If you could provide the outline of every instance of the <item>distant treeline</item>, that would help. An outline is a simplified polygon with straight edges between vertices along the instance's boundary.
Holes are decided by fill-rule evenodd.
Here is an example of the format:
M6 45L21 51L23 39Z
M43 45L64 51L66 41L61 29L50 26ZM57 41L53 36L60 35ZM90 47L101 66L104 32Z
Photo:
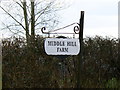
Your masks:
M26 43L24 38L16 38L4 39L2 42L2 82L3 88L76 88L77 74L77 65L79 58L79 56L70 56L66 58L64 57L66 56L62 56L63 58L58 57L54 56L47 56L44 50L44 38L40 36L37 36L34 42L30 42L29 44ZM83 53L83 60L81 60L81 72L80 77L81 81L81 87L84 88L119 88L120 86L120 58L119 60L120 54L119 52L120 44L118 40L119 39L103 38L99 36L95 36L97 37L90 37L84 38Z

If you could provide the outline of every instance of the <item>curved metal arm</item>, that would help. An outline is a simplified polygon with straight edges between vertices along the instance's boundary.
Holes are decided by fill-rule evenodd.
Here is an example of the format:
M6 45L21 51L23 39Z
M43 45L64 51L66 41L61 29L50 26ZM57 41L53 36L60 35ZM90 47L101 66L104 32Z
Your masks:
M76 33L78 32L76 31L80 31L80 27L79 26L75 26L74 29L75 34L80 34L78 33L80 32Z
M46 27L42 27L41 30L42 33L47 34L79 34L80 30L80 24L78 23L73 23L71 24L66 26L58 29L47 32L43 32L46 30ZM74 33L52 33L50 32L54 32L68 27L74 25L74 24L78 24L78 26L74 26L74 30L73 28ZM78 33L78 31L79 31L79 32Z
M48 32L44 32L46 29L46 27L42 27L41 29L42 33L46 34L50 34Z

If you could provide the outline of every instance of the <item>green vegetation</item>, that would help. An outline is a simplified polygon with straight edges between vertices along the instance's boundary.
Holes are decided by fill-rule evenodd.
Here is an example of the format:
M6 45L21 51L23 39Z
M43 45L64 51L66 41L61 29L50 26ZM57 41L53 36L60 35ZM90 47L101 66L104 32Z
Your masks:
M35 37L35 42L30 42L32 43L30 46L26 45L25 40L22 38L18 38L4 39L2 42L3 46L2 47L2 58L3 56L2 69L3 69L2 76L3 81L2 82L3 88L76 88L76 83L77 63L79 59L78 56L70 56L67 58L63 60L55 57L56 56L50 56L46 55L45 51L43 46L44 38L40 36ZM81 72L81 87L84 88L119 88L120 86L120 62L119 58L120 54L119 54L118 50L120 46L117 39L104 38L96 36L97 37L91 38L89 37L84 39L83 59Z
M109 80L108 81L106 85L107 88L119 88L120 86L120 81L119 81L115 78L113 78Z

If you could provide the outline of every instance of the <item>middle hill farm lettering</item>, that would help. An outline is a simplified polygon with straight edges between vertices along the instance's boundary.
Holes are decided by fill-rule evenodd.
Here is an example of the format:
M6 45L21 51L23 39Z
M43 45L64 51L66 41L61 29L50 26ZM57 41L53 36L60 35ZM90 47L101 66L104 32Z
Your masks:
M69 52L69 47L76 47L77 46L76 42L71 41L73 42L69 41L65 42L66 41L48 41L48 46L57 46L56 51L59 52Z

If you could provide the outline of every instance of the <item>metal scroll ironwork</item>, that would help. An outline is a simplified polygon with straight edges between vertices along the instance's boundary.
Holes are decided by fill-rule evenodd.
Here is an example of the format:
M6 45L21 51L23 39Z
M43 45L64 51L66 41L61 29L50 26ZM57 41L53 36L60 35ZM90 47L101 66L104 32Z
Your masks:
M53 30L52 30L48 32L44 32L46 31L46 27L42 27L41 30L42 33L44 34L79 34L80 30L80 24L78 23L72 23L72 24L65 26L64 27ZM57 32L55 33L55 31L58 31L64 29L73 25L77 24L76 27L75 25L73 29L74 33L66 32L62 32L64 33Z

